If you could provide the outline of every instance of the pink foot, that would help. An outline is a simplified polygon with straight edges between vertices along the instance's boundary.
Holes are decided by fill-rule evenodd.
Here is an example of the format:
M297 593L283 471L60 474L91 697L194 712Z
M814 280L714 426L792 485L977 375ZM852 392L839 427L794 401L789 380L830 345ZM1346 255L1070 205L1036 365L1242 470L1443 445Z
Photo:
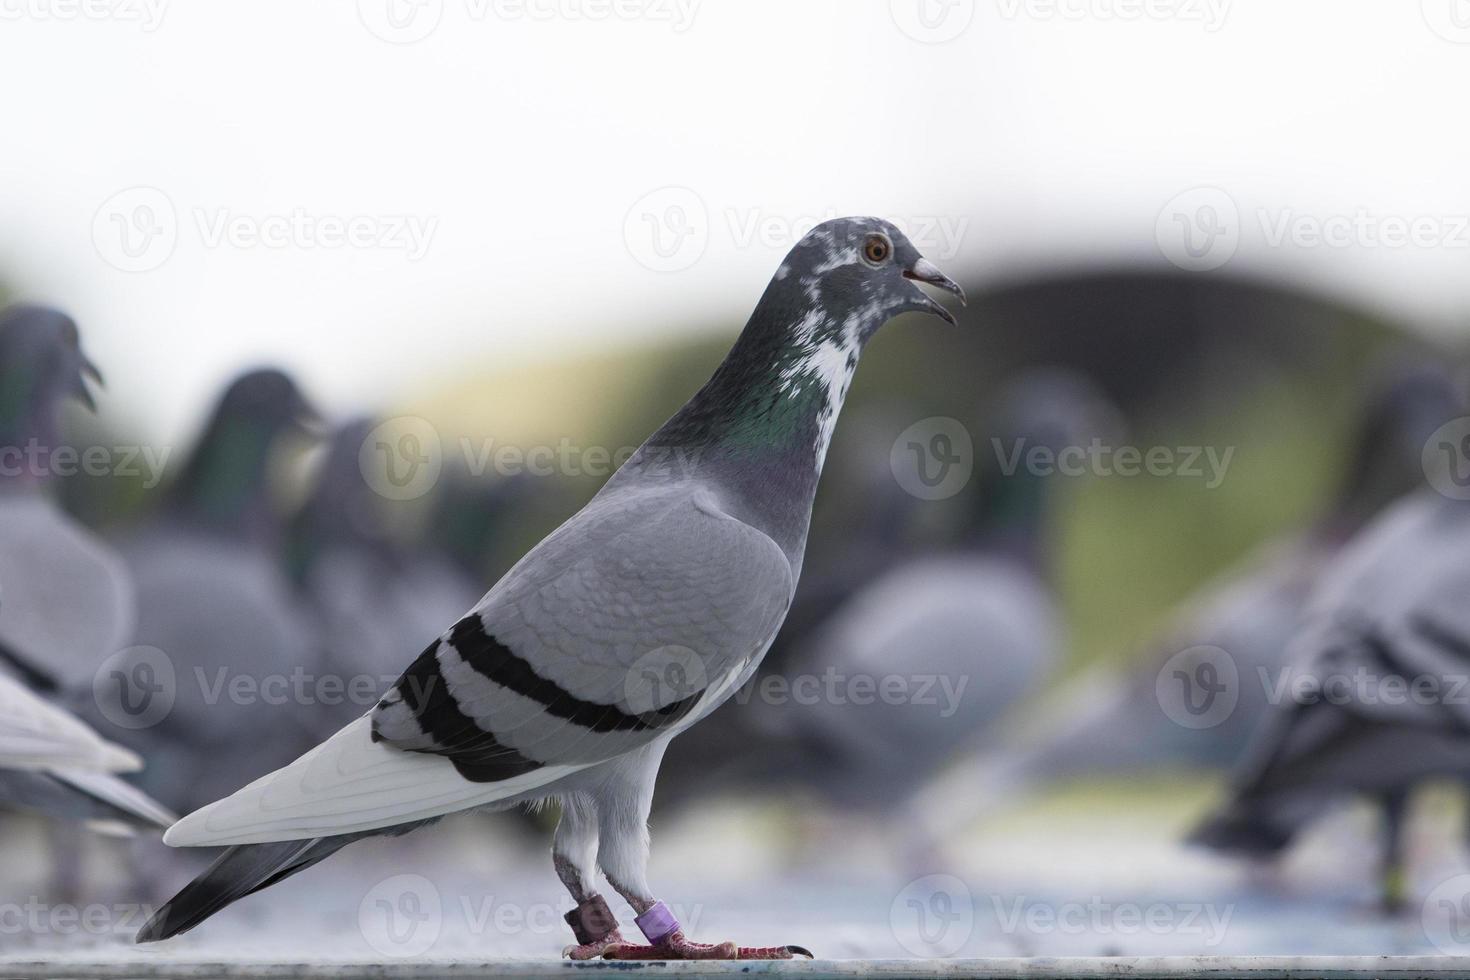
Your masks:
M797 955L814 958L809 950L796 945L758 947L739 946L729 941L716 944L699 943L688 940L681 931L675 931L655 944L648 945L624 943L609 945L602 954L604 958L618 960L767 960L790 959Z
M602 957L609 946L622 946L627 944L616 928L611 933L598 939L583 943L570 945L564 948L562 952L563 956L575 961L586 960Z

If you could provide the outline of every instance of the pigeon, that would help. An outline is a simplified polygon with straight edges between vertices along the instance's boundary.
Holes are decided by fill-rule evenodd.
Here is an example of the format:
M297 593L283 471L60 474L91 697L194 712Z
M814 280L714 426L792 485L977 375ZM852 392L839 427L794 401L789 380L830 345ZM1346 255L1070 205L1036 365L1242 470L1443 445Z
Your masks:
M1088 670L1056 695L1035 726L1041 741L1018 748L1005 768L1033 779L1059 779L1161 768L1225 771L1237 763L1270 707L1261 684L1243 684L1230 715L1216 724L1195 728L1178 725L1162 707L1158 685L1161 674L1194 678L1224 651L1239 677L1252 678L1281 666L1305 604L1318 578L1332 565L1338 552L1368 520L1422 479L1421 452L1427 438L1438 427L1460 413L1460 397L1453 377L1439 363L1397 352L1373 365L1348 453L1347 468L1324 514L1307 528L1265 542L1238 568L1189 599L1135 670L1124 674L1101 668Z
M100 662L126 644L135 622L135 597L125 565L112 549L63 511L48 490L70 451L59 435L62 403L73 397L95 408L86 380L100 381L100 373L81 351L77 324L57 310L20 304L0 312L0 590L7 599L0 620L0 662L34 686L52 693L89 687Z
M577 904L567 918L577 942L564 952L573 959L783 959L811 953L796 946L747 947L693 942L646 881L648 817L658 765L669 740L716 708L755 670L788 609L802 567L812 505L827 446L861 352L881 325L902 312L917 311L957 320L917 284L963 293L886 220L850 217L821 223L799 241L781 264L726 358L705 385L628 459L589 503L529 551L468 614L422 652L372 710L290 765L186 817L164 835L172 846L230 846L210 868L157 911L136 938L157 941L190 929L227 904L317 863L356 839L401 834L457 811L557 801L561 810L553 844L553 867ZM647 944L627 942L595 881L597 870L632 907Z
M1306 824L1347 795L1366 795L1382 804L1384 844L1380 883L1385 909L1398 909L1404 894L1402 830L1409 794L1416 785L1434 778L1470 779L1470 608L1463 599L1470 587L1470 502L1446 497L1426 488L1409 495L1374 520L1338 555L1309 598L1285 668L1261 677L1272 706L1232 779L1227 801L1190 834L1189 841L1226 853L1266 859L1282 852Z
M284 517L270 494L271 466L282 441L316 419L294 382L278 369L257 369L238 376L220 398L181 473L171 482L154 514L119 542L137 587L139 612L133 647L109 671L98 695L115 711L131 710L139 727L115 735L153 761L141 784L159 799L182 810L196 807L291 759L316 739L309 720L312 704L336 692L323 690L306 623L292 594L282 558ZM243 731L258 733L246 741Z
M141 826L164 828L175 820L170 812L113 774L143 768L138 756L105 740L54 699L90 700L93 679L100 666L127 641L135 619L133 587L119 556L57 506L48 488L64 459L60 428L61 404L73 397L96 410L86 381L101 382L100 372L82 352L77 324L64 314L45 307L17 305L0 312L0 550L0 738L0 807L124 833ZM60 826L53 831L53 885L58 895L71 893L78 868L76 844Z

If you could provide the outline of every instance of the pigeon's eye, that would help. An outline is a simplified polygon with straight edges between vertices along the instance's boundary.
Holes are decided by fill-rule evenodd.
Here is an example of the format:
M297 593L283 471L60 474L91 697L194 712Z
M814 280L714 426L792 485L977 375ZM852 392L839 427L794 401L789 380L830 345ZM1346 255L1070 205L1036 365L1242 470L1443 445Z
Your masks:
M864 259L871 264L875 265L880 264L888 259L892 250L891 244L886 236L879 234L873 234L866 239L863 248Z

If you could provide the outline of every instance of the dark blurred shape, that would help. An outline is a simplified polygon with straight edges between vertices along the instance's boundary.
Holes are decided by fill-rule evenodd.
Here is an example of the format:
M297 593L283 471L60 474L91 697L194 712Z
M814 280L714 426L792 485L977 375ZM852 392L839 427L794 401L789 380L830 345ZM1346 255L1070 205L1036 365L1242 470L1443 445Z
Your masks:
M116 709L160 715L135 732L116 735L156 761L145 776L145 786L180 811L192 810L289 761L312 744L311 711L321 696L319 666L283 570L283 513L271 490L272 462L289 436L301 437L316 417L293 381L280 370L266 368L242 373L227 387L209 417L183 470L167 489L153 514L119 542L138 586L139 618L133 648L114 670Z

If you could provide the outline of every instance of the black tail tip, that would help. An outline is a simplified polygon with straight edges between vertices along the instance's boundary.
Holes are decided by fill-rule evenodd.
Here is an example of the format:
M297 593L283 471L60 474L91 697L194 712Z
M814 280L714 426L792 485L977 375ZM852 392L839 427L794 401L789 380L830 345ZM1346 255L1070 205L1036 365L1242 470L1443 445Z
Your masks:
M183 930L179 928L170 928L169 919L170 906L166 905L156 912L139 930L132 939L135 944L143 944L161 941L171 938Z

